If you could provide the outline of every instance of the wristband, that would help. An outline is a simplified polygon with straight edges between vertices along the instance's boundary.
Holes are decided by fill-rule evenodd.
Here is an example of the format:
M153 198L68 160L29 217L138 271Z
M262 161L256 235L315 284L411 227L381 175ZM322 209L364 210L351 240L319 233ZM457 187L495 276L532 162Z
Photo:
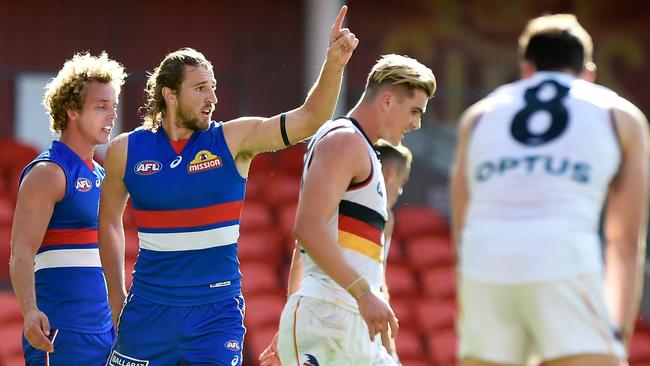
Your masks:
M346 291L351 295L357 300L358 300L370 291L370 286L366 279L361 276L346 287Z

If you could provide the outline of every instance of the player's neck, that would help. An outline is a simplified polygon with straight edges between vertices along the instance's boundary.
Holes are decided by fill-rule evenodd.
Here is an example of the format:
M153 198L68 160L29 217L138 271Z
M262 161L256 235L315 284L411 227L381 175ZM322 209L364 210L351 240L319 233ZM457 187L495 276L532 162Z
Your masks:
M190 138L194 131L182 126L178 120L174 117L170 116L166 116L162 121L162 125L165 132L169 140L174 141L185 140Z
M380 127L379 120L377 114L372 110L374 109L368 107L363 104L358 104L347 114L351 117L358 121L359 124L364 131L370 141L374 144L379 140L380 136Z
M82 136L71 131L64 131L61 135L59 141L75 152L82 160L89 160L93 158L94 154L95 146L94 144L84 140Z

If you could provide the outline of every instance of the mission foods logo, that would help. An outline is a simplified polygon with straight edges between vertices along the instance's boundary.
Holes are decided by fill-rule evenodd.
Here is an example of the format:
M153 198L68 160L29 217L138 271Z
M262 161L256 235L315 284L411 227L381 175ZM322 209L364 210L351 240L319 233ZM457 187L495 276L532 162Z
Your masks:
M160 162L152 160L146 160L140 162L135 165L134 170L136 174L141 175L151 175L159 172L163 168Z
M220 157L213 154L207 150L202 150L197 153L195 157L188 165L188 173L192 174L204 171L221 167L222 163Z
M75 183L75 189L78 191L82 192L86 192L92 189L92 185L91 181L85 178L79 178Z

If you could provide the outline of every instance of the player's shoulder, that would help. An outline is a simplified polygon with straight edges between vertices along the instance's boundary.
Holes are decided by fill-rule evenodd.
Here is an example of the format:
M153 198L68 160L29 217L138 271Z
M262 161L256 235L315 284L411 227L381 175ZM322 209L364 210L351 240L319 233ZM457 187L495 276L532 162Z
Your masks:
M367 150L366 143L363 136L359 134L352 124L350 123L341 122L332 124L318 136L317 135L318 141L316 148L319 154L321 154L325 151L333 155L338 155L340 157L342 152L345 151L345 156L353 156L363 154Z
M39 186L46 187L60 183L64 183L66 179L64 168L60 163L52 161L45 160L34 162L33 164L25 174L21 182L21 186L34 184Z

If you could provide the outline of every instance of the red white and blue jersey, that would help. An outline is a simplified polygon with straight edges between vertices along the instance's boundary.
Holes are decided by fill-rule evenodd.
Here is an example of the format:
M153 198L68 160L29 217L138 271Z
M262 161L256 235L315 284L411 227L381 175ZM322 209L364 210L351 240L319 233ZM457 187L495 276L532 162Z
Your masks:
M35 285L37 305L48 317L52 329L61 329L86 333L101 333L109 331L112 327L111 315L107 299L107 292L98 251L98 209L101 184L105 175L103 167L93 161L93 170L77 154L64 144L58 141L53 141L51 147L42 153L25 168L21 176L21 181L34 164L45 161L56 163L64 171L66 179L66 189L63 199L57 202L41 245L35 257Z
M128 135L128 152L124 182L131 196L138 233L140 250L134 272L131 293L153 302L168 305L190 306L212 303L237 295L241 292L239 264L237 252L241 208L245 193L246 181L239 173L224 137L222 124L213 121L207 130L194 132L179 155L173 148L163 128L153 131L139 128Z

